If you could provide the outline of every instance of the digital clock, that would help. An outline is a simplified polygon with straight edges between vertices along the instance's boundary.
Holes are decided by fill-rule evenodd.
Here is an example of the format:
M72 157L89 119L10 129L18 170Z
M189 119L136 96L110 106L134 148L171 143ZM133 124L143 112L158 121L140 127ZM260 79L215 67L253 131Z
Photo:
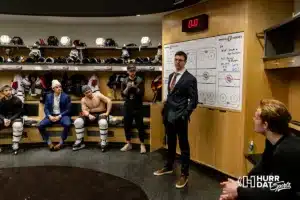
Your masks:
M207 14L204 14L190 18L182 20L182 32L193 32L202 31L208 29L208 16Z

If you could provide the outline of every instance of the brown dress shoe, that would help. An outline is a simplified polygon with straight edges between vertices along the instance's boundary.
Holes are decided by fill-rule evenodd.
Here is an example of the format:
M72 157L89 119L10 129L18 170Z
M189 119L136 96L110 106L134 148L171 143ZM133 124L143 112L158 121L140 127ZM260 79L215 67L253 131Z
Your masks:
M51 143L52 144L48 144L49 150L52 151L54 150L54 145Z
M176 184L176 188L182 188L186 186L184 185L186 185L188 181L188 177L184 175L181 175L179 179L177 180Z
M59 143L59 145L58 143L55 147L54 145L54 150L57 151L61 149L63 145Z

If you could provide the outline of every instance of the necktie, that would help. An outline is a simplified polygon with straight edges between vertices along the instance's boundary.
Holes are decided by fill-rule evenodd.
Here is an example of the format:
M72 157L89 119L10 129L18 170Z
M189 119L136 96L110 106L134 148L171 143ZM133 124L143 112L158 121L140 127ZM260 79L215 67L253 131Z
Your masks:
M176 81L176 77L180 74L175 72L173 76L172 80L170 84L170 90L172 91L174 88Z

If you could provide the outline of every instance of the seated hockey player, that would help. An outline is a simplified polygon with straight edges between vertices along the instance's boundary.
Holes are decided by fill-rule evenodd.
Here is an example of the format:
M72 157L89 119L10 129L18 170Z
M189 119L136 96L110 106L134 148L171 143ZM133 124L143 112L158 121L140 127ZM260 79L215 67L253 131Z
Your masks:
M78 118L74 121L75 130L77 138L73 146L73 151L78 150L84 148L85 146L83 139L84 139L84 134L85 130L84 126L88 123L96 123L99 125L100 131L99 129L100 135L100 142L99 144L102 150L105 151L107 144L108 121L109 116L112 106L112 101L107 97L100 93L93 93L91 87L87 85L82 86L82 91L85 96L81 99L82 112L82 116Z
M22 117L23 111L23 104L21 100L16 96L12 96L12 87L8 85L4 85L1 89L0 91L2 92L3 98L1 98L0 103L0 130L4 129L5 128L12 127L13 131L12 143L12 147L14 154L17 154L19 149L19 144L21 140L23 131L23 121Z
M46 96L44 109L45 113L45 117L40 123L38 127L39 131L42 136L44 141L48 144L49 148L52 152L54 150L56 151L61 149L68 135L68 133L72 123L71 120L70 112L71 106L71 100L70 96L63 92L62 89L60 82L57 80L53 80L52 83L52 88L54 92L49 94ZM61 124L64 128L62 133L61 134L61 138L60 142L56 145L54 146L51 141L49 137L49 135L46 131L46 128L50 126L51 126L56 123L57 123Z

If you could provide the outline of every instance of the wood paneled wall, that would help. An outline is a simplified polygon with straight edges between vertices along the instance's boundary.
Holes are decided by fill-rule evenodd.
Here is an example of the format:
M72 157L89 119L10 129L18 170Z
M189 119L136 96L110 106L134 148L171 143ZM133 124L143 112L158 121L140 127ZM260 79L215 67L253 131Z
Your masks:
M243 99L242 112L233 112L229 111L223 112L216 110L198 106L193 114L189 127L189 139L191 147L191 159L195 161L206 165L232 176L236 177L244 174L250 169L247 169L247 163L244 158L244 153L246 153L250 140L254 140L256 146L258 151L262 151L264 138L258 136L253 131L253 125L252 118L260 99L274 97L279 97L287 102L288 100L288 84L283 81L284 79L277 80L276 77L277 73L267 76L263 68L263 48L255 34L261 32L266 28L283 20L287 17L291 16L293 8L293 1L279 0L281 1L261 0L209 0L209 1L166 15L163 20L163 45L167 44L213 36L243 31L245 32L244 67ZM181 20L198 15L204 13L209 14L209 28L207 31L189 34L181 32ZM269 85L270 79L276 80L282 89L273 93L273 88L276 84Z
M248 13L246 45L245 70L245 84L244 97L246 98L245 107L245 146L244 151L248 147L249 141L253 140L256 148L256 152L262 152L264 147L264 137L253 132L253 124L252 119L260 100L264 98L275 98L287 104L288 102L289 79L289 75L288 71L281 70L275 71L264 71L264 64L262 59L264 55L264 49L259 42L259 39L256 37L256 33L261 33L264 29L277 24L292 16L293 10L293 0L280 0L276 1L268 0L248 0ZM260 40L264 44L264 40Z

